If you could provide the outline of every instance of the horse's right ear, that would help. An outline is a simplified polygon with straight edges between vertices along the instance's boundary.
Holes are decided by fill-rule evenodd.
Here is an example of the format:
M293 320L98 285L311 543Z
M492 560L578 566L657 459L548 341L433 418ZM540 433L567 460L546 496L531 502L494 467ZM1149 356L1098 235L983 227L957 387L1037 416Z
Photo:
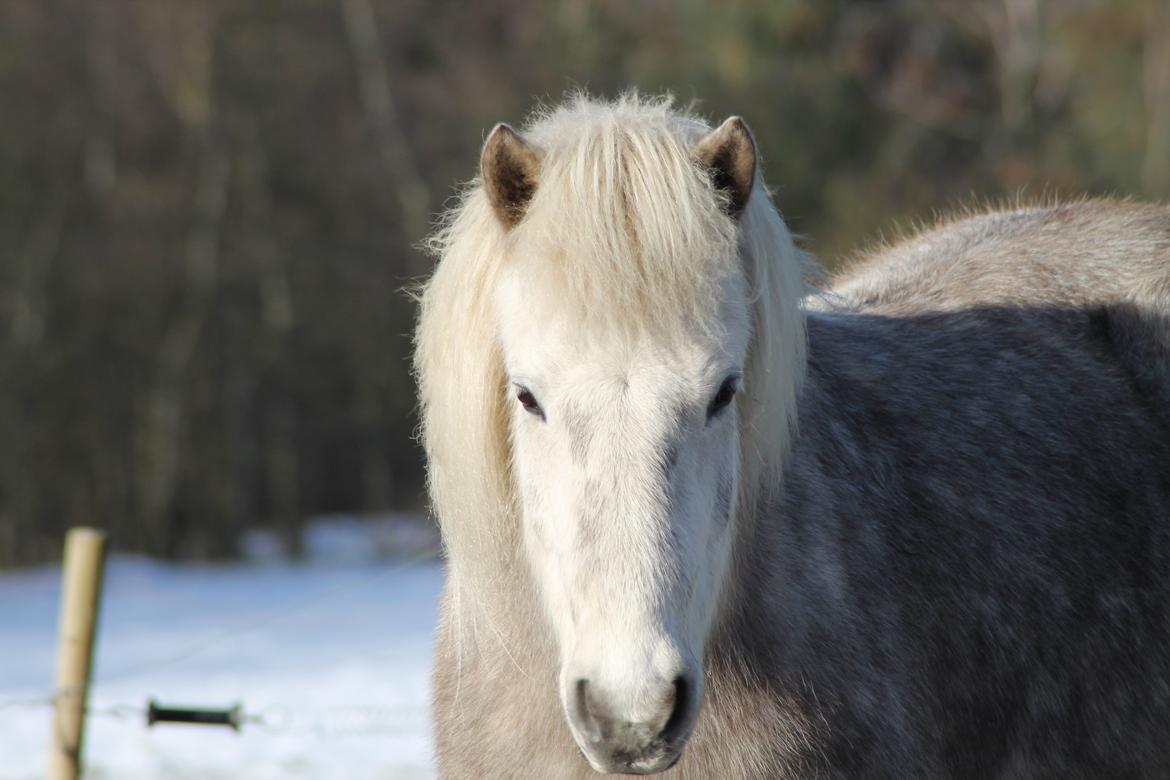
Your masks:
M486 140L481 155L480 167L485 192L498 218L505 228L511 228L521 220L536 190L540 165L544 153L527 142L506 124L500 123L495 127Z
M692 158L709 173L716 188L727 194L727 211L733 217L738 217L745 207L750 196L756 174L757 162L756 146L750 129L741 117L733 116L696 143L691 152Z

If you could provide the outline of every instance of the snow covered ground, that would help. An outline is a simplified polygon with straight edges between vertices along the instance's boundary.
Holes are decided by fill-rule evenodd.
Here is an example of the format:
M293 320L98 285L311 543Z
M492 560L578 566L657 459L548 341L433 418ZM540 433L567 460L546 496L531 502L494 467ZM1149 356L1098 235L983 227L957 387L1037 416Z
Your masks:
M341 523L309 535L310 564L295 566L282 562L273 544L252 540L253 562L228 565L166 565L145 559L116 556L108 563L85 750L88 778L127 780L342 778L350 780L434 777L429 722L429 672L441 571L439 564L378 561L366 526ZM9 703L46 697L52 686L60 571L43 567L0 574L0 780L43 778L50 732L50 709L45 705L4 706ZM150 696L165 704L218 707L241 703L246 715L260 715L266 723L245 725L239 734L220 728L161 724L147 730L142 712Z

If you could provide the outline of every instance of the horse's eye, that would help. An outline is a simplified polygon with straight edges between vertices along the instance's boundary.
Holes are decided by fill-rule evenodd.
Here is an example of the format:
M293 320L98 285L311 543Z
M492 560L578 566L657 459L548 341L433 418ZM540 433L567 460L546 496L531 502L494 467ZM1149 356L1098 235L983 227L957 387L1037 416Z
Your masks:
M543 419L544 413L532 392L526 388L521 386L517 386L517 399L525 410L530 413L538 416Z
M726 378L720 386L717 392L710 402L707 411L707 418L710 420L728 406L734 397L737 391L739 378L736 374Z

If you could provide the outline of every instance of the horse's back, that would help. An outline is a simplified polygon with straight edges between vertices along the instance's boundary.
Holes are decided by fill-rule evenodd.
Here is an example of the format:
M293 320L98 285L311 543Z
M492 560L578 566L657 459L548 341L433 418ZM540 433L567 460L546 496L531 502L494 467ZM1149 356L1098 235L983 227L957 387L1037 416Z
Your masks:
M894 317L994 307L1040 312L1081 311L1094 316L1095 325L1138 383L1170 414L1170 208L1120 201L1087 200L1063 204L983 213L939 225L902 242L866 256L840 277L816 308L836 308Z
M1102 200L1088 200L1056 205L987 212L939 224L903 242L872 253L853 265L834 285L834 291L849 301L895 314L984 303L1023 303L1029 305L1081 305L1131 299L1170 302L1170 209L1153 205Z

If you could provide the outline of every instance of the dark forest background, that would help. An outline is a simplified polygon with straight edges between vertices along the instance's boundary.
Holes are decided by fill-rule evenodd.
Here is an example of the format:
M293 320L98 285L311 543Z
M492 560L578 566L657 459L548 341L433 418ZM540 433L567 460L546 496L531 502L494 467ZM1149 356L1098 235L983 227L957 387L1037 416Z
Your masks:
M979 199L1090 193L1165 199L1170 193L1170 4L1162 0L979 0L801 1L505 0L478 3L410 0L0 0L0 565L50 559L66 526L86 522L111 529L119 547L168 557L232 556L245 528L279 528L294 545L305 517L326 513L424 509L420 454L412 439L414 395L408 360L414 305L400 290L434 262L415 248L457 183L472 176L484 133L498 120L520 121L537 100L555 100L569 89L671 91L713 119L741 113L754 128L779 207L807 245L831 266L880 234Z

